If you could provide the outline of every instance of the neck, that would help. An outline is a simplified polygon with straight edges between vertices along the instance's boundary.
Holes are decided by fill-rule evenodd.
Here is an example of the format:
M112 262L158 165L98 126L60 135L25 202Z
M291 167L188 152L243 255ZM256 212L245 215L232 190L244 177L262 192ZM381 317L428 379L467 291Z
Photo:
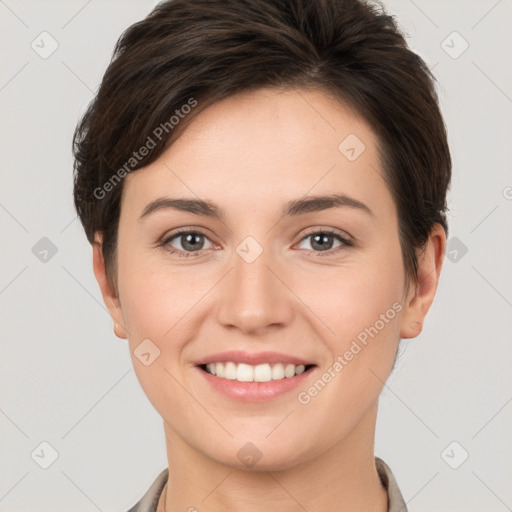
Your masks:
M272 471L242 470L219 463L186 443L168 424L164 424L169 464L169 479L157 512L170 512L202 510L210 512L234 512L242 509L246 512L267 512L278 507L281 512L295 512L300 509L333 512L342 510L348 512L354 511L388 512L387 492L382 485L376 469L374 455L374 434L377 404L348 436L322 453L306 458L302 462L287 469Z

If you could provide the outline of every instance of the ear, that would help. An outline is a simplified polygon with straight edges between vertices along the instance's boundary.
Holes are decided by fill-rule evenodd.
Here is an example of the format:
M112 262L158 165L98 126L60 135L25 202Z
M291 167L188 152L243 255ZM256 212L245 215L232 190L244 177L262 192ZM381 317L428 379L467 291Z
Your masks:
M401 321L401 332L400 336L403 338L413 338L418 336L421 332L423 328L423 323L434 299L444 259L446 244L446 234L441 224L435 223L432 229L427 242L424 248L418 256L418 281L412 285L406 301Z
M124 321L120 301L117 292L107 276L106 268L102 248L103 239L101 234L97 233L93 244L93 267L94 273L102 294L103 300L114 322L114 332L117 337L127 339L127 332L124 326Z

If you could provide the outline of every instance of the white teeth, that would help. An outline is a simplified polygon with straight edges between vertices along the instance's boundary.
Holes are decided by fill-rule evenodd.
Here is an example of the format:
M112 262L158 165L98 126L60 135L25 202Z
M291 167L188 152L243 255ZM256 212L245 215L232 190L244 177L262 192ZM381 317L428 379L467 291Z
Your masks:
M304 373L305 369L305 365L298 365L295 369L295 375L299 375L303 373Z
M272 380L277 380L282 379L285 377L284 366L281 364L274 364L272 368Z
M254 379L254 368L250 365L240 363L237 367L236 380L243 382L252 382Z
M261 364L254 367L254 381L257 382L267 382L271 380L272 380L272 370L270 365L268 364Z
M236 380L240 382L268 382L272 380L280 380L284 378L290 378L296 375L302 374L305 370L305 365L283 364L279 363L271 365L266 363L253 366L243 363L237 364L229 362L210 363L205 366L209 373L218 377L232 380Z
M225 365L224 371L225 373L224 378L232 380L236 380L237 372L236 366L235 363L231 362L227 362Z
M289 378L294 376L295 374L295 365L291 364L288 364L284 369L284 373L285 377Z

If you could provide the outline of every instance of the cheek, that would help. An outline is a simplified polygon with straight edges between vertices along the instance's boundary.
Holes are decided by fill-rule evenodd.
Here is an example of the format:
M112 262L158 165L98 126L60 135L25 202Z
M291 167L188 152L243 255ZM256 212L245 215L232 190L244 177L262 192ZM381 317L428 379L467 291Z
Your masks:
M332 359L325 364L324 371L310 387L299 390L298 400L304 407L304 413L316 418L317 424L323 426L323 432L337 432L339 438L345 437L376 404L384 384L388 377L392 367L399 339L400 318L402 306L399 301L393 301L391 293L378 295L370 293L362 297L346 296L350 301L345 307L341 304L336 316L331 317L336 335L324 339L328 349L332 354Z
M161 268L156 266L143 251L129 251L125 248L131 244L125 242L119 245L118 273L119 279L119 290L124 321L127 329L131 355L135 371L150 400L156 390L155 386L158 380L165 379L166 360L179 358L180 348L176 343L176 332L181 326L180 319L185 317L188 302L183 293L183 277L178 273L164 276ZM143 347L145 347L144 353L150 352L152 362L147 367L139 357Z
M180 389L173 376L178 377L177 371L188 336L182 331L186 325L187 311L191 309L190 301L184 296L180 278L174 279L165 278L147 268L139 272L127 272L123 277L122 301L123 313L129 333L129 344L133 367L140 384L150 402L161 415L169 408L175 411L179 404Z
M141 336L158 339L162 337L168 329L172 327L171 322L174 309L170 306L165 283L155 276L148 275L143 272L135 272L119 277L123 280L122 297L123 314L133 342L137 341Z
M322 269L314 279L297 278L294 289L299 290L299 294L329 329L324 331L332 349L343 351L350 341L378 322L379 331L382 330L382 337L398 337L399 329L398 309L402 308L401 304L405 277L399 240L389 236L388 241L383 237L378 243L374 243L372 248L355 253L337 268L332 268L327 272ZM385 328L379 320L384 314Z
M163 339L176 322L186 313L187 298L186 275L178 269L174 272L169 272L158 257L158 249L151 248L143 249L137 246L137 241L130 242L129 235L122 238L120 234L118 269L119 281L119 287L125 323L135 344L141 338L148 338ZM127 247L134 247L130 251Z
M205 314L202 297L205 301L218 278L211 269L200 265L187 267L166 265L160 257L140 251L137 255L135 251L130 254L125 252L119 266L119 278L123 315L129 334L129 342L133 364L140 382L151 401L162 395L162 387L157 383L168 382L172 387L172 379L169 374L179 372L181 367L191 361L187 348L192 338L197 335L197 330L203 322ZM144 340L149 340L154 344L158 356L149 368L145 366L137 359L138 348Z
M341 269L323 283L322 291L315 295L316 307L315 311L329 327L329 333L323 338L333 358L328 366L328 373L319 385L320 389L325 381L330 389L326 395L333 393L331 402L342 411L348 409L364 410L376 400L391 370L400 337L400 322L403 305L401 301L405 276L403 267L399 240L367 255L350 269Z

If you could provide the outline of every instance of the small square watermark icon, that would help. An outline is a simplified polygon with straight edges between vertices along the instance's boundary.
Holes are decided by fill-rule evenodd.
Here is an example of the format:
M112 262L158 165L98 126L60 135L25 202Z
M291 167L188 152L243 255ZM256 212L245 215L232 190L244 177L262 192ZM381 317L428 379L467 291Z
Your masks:
M468 252L468 248L460 239L456 237L452 237L446 244L446 251L445 255L451 262L456 263L460 261Z
M441 453L441 457L446 463L449 466L453 469L457 469L469 458L469 454L461 444L456 441L452 441Z
M31 48L43 59L47 59L58 49L59 45L58 43L52 35L45 31L42 31L31 43Z
M248 442L237 452L237 456L242 463L249 468L253 466L260 460L262 456L262 452L252 443Z
M46 263L52 259L54 255L58 252L58 248L50 239L46 237L42 237L32 248L32 252L42 263Z
M258 243L254 237L248 236L237 246L236 251L247 263L252 263L261 255L263 251L263 247Z
M151 365L160 355L160 350L158 346L149 339L144 339L134 350L134 354L140 362L146 366Z
M43 469L47 469L58 459L59 455L56 449L47 441L43 441L32 451L31 456L34 461Z
M445 52L449 56L453 59L458 59L469 47L469 43L465 40L461 34L456 31L452 31L441 43L441 47Z
M366 147L364 143L354 134L350 134L339 144L338 149L349 161L353 162L365 151Z

